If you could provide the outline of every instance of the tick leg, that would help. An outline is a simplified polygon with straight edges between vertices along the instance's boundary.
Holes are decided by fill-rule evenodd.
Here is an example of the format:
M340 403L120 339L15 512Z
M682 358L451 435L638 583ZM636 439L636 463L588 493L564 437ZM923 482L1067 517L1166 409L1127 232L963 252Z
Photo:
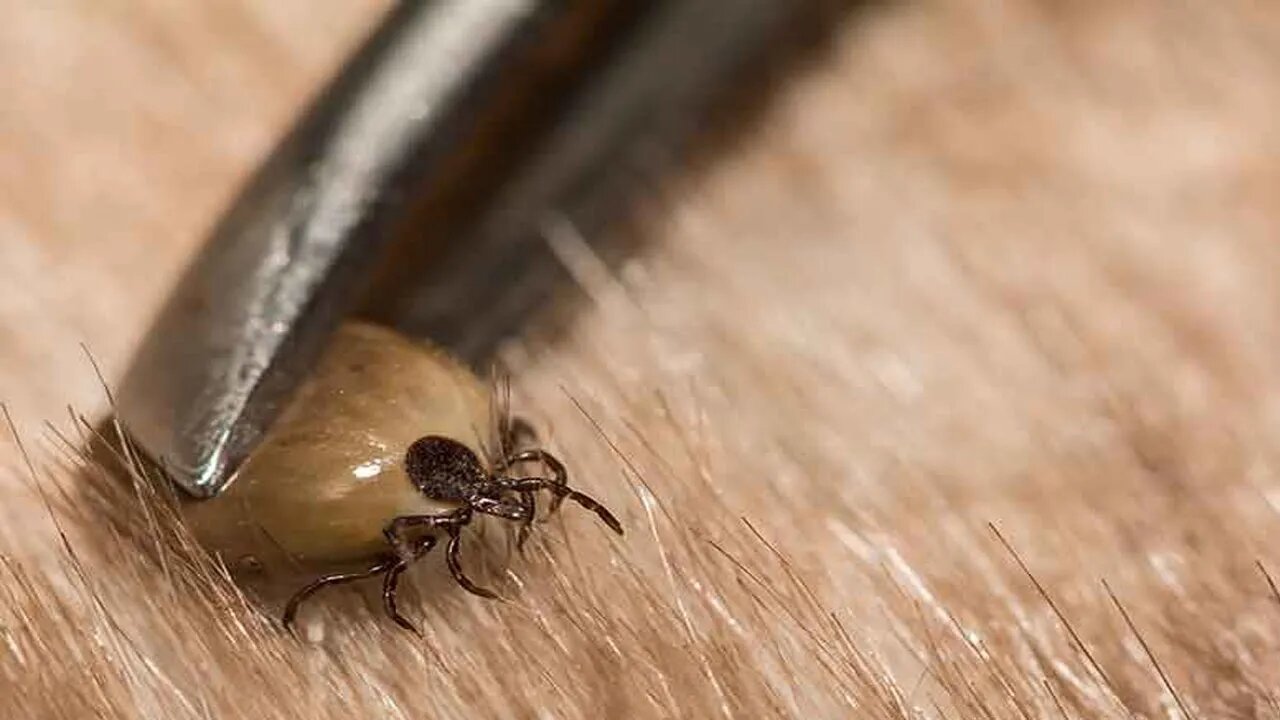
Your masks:
M442 529L449 533L450 539L446 549L447 564L454 579L466 590L480 596L493 599L499 598L496 593L478 586L466 576L462 569L460 559L460 530L472 520L473 512L470 507L463 507L456 511L443 515L402 516L394 519L383 532L394 546L403 546L402 532L409 527L422 526Z
M389 571L396 563L397 559L384 559L365 570L356 572L325 575L318 578L295 593L287 603L282 616L282 623L286 629L292 630L294 621L300 604L320 589L327 586L342 584L375 576Z
M548 481L562 487L567 487L568 480L566 467L558 458L546 450L538 449L530 449L513 454L504 460L504 469L520 462L537 461L545 465L552 472L552 478ZM558 494L553 498L549 508L549 514L557 512L564 497Z
M513 521L524 521L528 519L528 511L525 502L515 503L487 498L479 498L471 502L471 506L475 511Z
M622 525L604 505L587 495L545 478L532 477L503 481L503 487L517 492L525 492L545 489L552 493L558 498L572 500L583 507L594 512L606 525L616 533L620 535L624 534Z
M405 531L410 528L424 526L431 529L444 529L455 526L460 527L470 522L472 514L471 508L464 507L452 512L442 515L419 515L403 516L395 518L384 528L383 533L387 541L392 547L399 558L410 560L415 559L414 551L405 536Z
M515 494L519 497L515 503L508 500L498 500L491 498L479 498L471 502L471 508L478 512L520 523L517 540L517 548L521 550L535 517L536 507L533 492L522 492Z
M485 588L478 586L466 576L462 569L460 561L460 534L458 525L449 528L450 538L447 548L446 558L448 566L453 577L464 589L476 595L491 599L496 599L500 596Z
M529 535L536 516L536 498L535 493L531 491L519 493L521 505L526 513L525 518L520 525L517 531L517 539L516 544L517 550L522 552Z
M421 635L417 628L398 611L397 600L398 583L401 575L409 566L411 561L401 557L396 560L394 565L388 569L384 576L383 591L383 603L386 614L401 627L416 634ZM437 541L434 536L428 535L418 540L416 544L411 548L412 560L416 560L430 551L435 545Z

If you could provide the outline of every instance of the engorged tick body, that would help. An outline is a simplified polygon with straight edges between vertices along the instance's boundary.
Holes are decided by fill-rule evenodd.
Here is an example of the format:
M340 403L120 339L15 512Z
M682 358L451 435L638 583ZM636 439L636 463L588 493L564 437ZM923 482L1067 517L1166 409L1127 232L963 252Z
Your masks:
M396 608L397 582L405 569L443 540L450 573L467 590L486 597L496 596L467 578L460 560L460 530L481 514L519 523L517 545L522 545L535 516L537 492L549 492L552 511L566 498L596 513L605 524L621 535L621 525L603 505L568 486L565 465L541 448L517 450L510 431L492 428L489 389L469 370L446 356L374 325L354 324L341 327L330 349L229 486L216 498L188 503L184 510L197 537L233 568L270 566L311 567L322 575L293 595L286 606L283 621L290 626L301 602L322 587L382 575L384 610L402 627L414 629ZM547 470L549 477L513 475L512 469L537 463Z

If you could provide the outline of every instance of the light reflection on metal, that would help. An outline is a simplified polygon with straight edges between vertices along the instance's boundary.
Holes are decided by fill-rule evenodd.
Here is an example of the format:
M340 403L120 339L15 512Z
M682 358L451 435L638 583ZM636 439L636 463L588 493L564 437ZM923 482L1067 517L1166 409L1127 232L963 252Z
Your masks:
M523 319L544 295L555 263L538 231L548 216L599 226L619 171L624 172L663 138L689 131L721 86L765 47L800 5L792 0L413 0L400 3L249 183L180 282L142 344L122 385L117 413L135 441L191 495L208 498L226 486L342 319L368 300L371 282L393 288L381 294L385 322L434 339L474 360ZM436 198L436 212L458 228L455 232L405 223L417 195L468 182L478 187L472 216L447 216L449 203ZM459 179L459 156L501 156L510 149L513 161L499 173ZM565 92L546 98L527 79L536 58L556 60L539 71ZM432 251L400 264L395 247L432 245ZM593 46L575 53L559 45ZM506 125L488 121L506 113Z

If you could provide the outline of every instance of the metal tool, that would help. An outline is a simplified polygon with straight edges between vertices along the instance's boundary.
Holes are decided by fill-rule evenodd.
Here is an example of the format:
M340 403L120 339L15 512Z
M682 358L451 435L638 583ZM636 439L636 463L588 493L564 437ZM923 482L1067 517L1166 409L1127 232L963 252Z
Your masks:
M288 135L234 203L182 279L144 340L122 385L117 410L134 440L185 490L198 498L215 495L230 481L343 317L357 311L443 343L474 361L539 305L559 271L538 232L548 217L600 229L617 207L623 178L654 146L671 147L796 17L796 0L609 0L550 2L531 0L406 1L396 7Z

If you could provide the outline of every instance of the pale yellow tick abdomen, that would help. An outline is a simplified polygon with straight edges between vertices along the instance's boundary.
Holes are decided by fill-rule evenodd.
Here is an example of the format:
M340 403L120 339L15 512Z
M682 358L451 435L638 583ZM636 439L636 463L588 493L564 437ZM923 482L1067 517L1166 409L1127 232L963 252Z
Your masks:
M302 568L338 567L389 553L382 529L396 516L444 513L459 506L425 498L410 481L403 468L405 450L424 435L443 435L464 443L484 458L481 438L488 439L491 425L488 386L460 363L440 351L376 326L356 323L342 326L316 368L224 491L212 499L187 502L183 510L196 537L233 568L286 565Z

